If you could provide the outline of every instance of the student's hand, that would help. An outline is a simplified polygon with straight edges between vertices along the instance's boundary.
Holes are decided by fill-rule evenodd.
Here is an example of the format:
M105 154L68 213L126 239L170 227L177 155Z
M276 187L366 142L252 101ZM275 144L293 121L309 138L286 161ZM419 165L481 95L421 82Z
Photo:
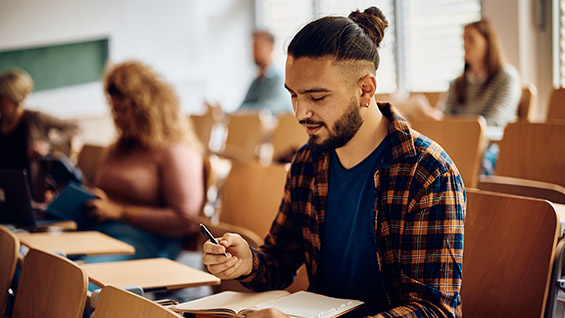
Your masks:
M204 244L203 249L204 253L202 257L203 262L211 273L222 279L234 279L244 275L250 274L252 270L253 257L248 244L239 234L227 233L217 241L220 244L214 244L208 241ZM227 253L227 258L223 253Z
M243 318L241 317L250 318L277 318L290 317L278 310L273 308L268 308L258 311L249 313L244 316L240 315L234 316L237 318Z
M96 188L91 191L100 198L89 200L84 204L90 209L89 216L95 219L99 222L110 220L118 220L123 219L124 215L124 206L108 198L106 194L103 190Z

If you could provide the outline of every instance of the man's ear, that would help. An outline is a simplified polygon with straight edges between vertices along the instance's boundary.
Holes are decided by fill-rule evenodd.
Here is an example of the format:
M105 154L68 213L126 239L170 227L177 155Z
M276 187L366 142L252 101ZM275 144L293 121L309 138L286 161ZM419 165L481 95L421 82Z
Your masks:
M361 95L360 98L362 105L370 104L370 102L374 95L375 95L377 86L376 79L374 74L367 73L362 77L358 80L358 85L361 91Z

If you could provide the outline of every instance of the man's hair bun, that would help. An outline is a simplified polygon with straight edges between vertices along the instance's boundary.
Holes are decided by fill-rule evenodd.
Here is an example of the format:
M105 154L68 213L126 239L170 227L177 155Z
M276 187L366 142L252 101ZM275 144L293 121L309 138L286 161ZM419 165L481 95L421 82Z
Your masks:
M388 27L388 22L382 11L378 8L373 6L368 8L362 12L358 10L351 12L348 18L352 20L364 30L369 37L373 40L377 47L380 47L380 44L384 36L385 29Z

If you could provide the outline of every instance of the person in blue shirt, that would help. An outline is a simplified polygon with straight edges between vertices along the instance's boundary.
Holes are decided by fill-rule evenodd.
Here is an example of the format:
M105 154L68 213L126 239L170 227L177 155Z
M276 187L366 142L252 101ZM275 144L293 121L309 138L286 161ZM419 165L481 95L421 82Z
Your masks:
M266 109L274 114L286 111L292 111L291 104L284 86L284 79L281 73L274 67L272 55L274 44L274 38L272 34L266 31L258 30L253 33L253 55L254 61L258 68L258 74L251 84L244 100L238 110L253 110Z
M283 112L292 112L292 105L284 86L284 78L280 71L273 65L273 61L272 54L274 46L274 36L269 32L262 30L257 30L253 32L253 56L254 62L258 68L258 73L256 77L252 82L247 92L245 99L236 111L259 111L264 110L268 111L272 114L277 114ZM207 104L208 108L218 114L223 114L219 105L213 105Z

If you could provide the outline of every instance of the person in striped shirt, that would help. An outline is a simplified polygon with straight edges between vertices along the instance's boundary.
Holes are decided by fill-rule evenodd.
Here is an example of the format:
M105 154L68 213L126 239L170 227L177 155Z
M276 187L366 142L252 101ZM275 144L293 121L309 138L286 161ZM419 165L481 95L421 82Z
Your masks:
M482 115L490 126L499 126L504 127L507 123L515 120L517 116L517 110L521 94L521 84L518 72L512 65L504 63L502 50L498 34L490 21L485 19L465 25L464 34L465 65L463 74L452 81L446 99L444 113L449 115L466 114Z
M306 264L311 291L333 297L360 299L365 303L363 307L352 312L350 316L399 317L460 317L463 244L463 230L466 196L461 176L450 158L438 144L411 129L392 105L375 102L376 72L379 65L378 49L388 23L382 12L375 6L362 11L354 11L347 17L328 16L311 22L298 32L288 47L285 86L290 93L296 118L309 135L309 142L299 150L292 161L279 211L262 246L253 250L239 234L227 233L219 239L219 244L204 243L202 260L210 272L223 279L237 279L246 286L258 291L285 288L291 284L299 267ZM246 315L246 317L286 317L283 313L271 308Z

